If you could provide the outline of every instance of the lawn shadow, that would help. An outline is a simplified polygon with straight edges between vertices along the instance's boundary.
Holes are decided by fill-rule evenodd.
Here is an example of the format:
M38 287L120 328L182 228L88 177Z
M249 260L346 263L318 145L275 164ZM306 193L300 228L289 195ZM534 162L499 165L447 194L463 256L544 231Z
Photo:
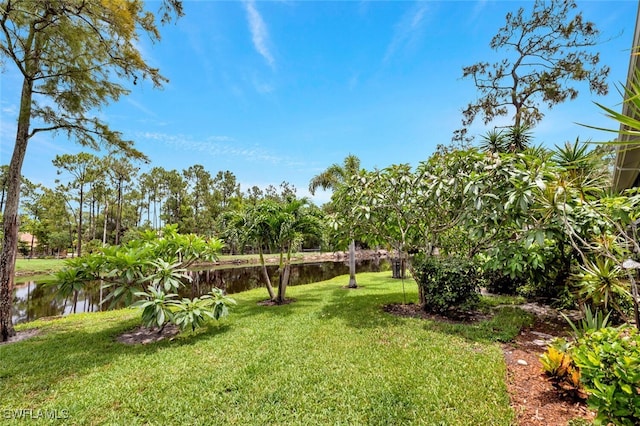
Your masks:
M7 383L14 381L18 383L56 383L68 377L78 377L109 364L128 361L119 361L123 358L154 353L171 346L192 345L200 341L209 339L231 330L230 324L209 324L194 333L184 332L177 335L173 340L165 339L154 343L129 345L117 341L118 336L139 326L139 318L117 320L117 323L98 330L89 330L68 328L60 330L44 330L32 338L0 347L0 378ZM101 321L109 322L113 320L105 318Z
M306 294L301 297L287 297L286 302L282 304L272 303L268 299L262 298L254 298L244 301L233 308L232 315L239 317L253 316L258 315L266 315L278 317L284 317L292 315L301 309L305 309L310 305L316 305L321 302L321 298L310 296Z
M395 291L382 291L374 293L371 292L371 285L368 285L366 291L361 292L356 289L346 289L341 286L333 289L331 293L331 297L329 302L323 306L320 312L322 318L340 318L348 326L356 328L371 328L380 327L392 324L396 319L390 315L386 315L383 311L383 305L396 302L403 300L403 293Z
M491 343L500 342L505 343L511 341L519 334L521 330L533 324L535 316L515 306L497 308L489 318L476 321L466 322L462 322L436 318L425 318L424 330L441 333L462 338L468 341L476 343Z

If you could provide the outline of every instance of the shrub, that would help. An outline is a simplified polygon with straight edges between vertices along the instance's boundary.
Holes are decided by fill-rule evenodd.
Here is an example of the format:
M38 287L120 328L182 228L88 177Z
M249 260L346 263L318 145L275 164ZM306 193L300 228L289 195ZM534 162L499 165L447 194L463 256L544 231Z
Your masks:
M582 382L585 389L589 394L588 403L591 408L597 410L597 415L593 423L599 425L612 423L616 425L629 426L640 424L640 335L636 329L625 326L617 328L604 328L592 332L588 332L577 341L572 352L572 356L576 365L580 368Z
M472 261L462 258L416 257L413 262L413 268L412 273L422 293L425 311L445 314L452 309L467 309L477 304L479 300L479 282L481 277L476 266Z
M559 389L575 397L586 398L582 390L580 380L581 374L579 368L577 367L570 354L570 344L565 340L560 338L553 341L549 347L540 357L540 361L542 365L544 373L555 388Z
M137 301L130 306L133 308L142 308L142 322L145 327L151 328L158 327L161 331L166 324L174 321L173 314L171 309L172 301L178 294L166 294L161 290L157 290L150 286L147 292L136 292L136 296L143 298Z
M176 309L172 321L183 330L190 327L192 331L203 326L207 319L212 319L217 320L228 315L228 309L230 305L236 305L235 300L227 296L219 288L214 288L210 293L193 299L184 298L179 302L174 302L173 305Z

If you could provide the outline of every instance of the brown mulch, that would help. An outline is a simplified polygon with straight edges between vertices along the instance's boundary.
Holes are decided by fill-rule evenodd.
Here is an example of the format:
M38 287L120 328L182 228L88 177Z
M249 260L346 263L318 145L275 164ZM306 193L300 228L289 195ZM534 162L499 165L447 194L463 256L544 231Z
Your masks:
M118 342L130 345L141 344L147 344L157 342L166 339L172 340L180 331L178 327L173 324L167 324L161 331L157 328L151 328L140 326L129 332L124 333L117 337Z
M256 303L260 306L280 306L290 304L296 301L296 299L294 298L287 298L282 302L278 302L271 299L267 299Z
M568 330L564 320L539 314L533 326L524 330L510 343L503 345L503 352L507 368L507 387L516 417L516 424L520 426L565 426L570 419L581 418L593 420L595 413L588 410L584 401L562 393L554 388L542 373L539 357L546 349L546 343L555 337L567 336ZM486 314L467 312L454 319L426 313L418 304L390 304L383 307L384 311L396 315L459 323L471 323L488 318Z
M538 319L531 328L522 331L513 342L503 345L503 351L507 368L507 386L511 399L511 404L516 414L517 425L524 426L566 425L569 420L577 418L583 418L592 421L595 416L594 412L588 410L585 401L565 394L554 388L542 373L539 357L547 348L533 342L540 342L540 334L546 334L552 336L565 336L567 331L565 326L555 321Z
M15 343L21 341L28 339L35 336L39 334L40 330L38 329L30 329L28 330L16 332L16 334L8 339L7 341L0 341L0 345Z

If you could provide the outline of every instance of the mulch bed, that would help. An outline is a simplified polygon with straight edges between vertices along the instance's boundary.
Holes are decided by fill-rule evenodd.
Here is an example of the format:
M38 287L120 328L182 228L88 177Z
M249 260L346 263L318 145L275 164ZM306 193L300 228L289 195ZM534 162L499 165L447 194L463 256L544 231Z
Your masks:
M130 345L141 344L147 344L156 342L167 339L171 340L179 333L180 329L173 324L167 324L161 331L157 328L151 328L140 326L133 330L122 334L115 339L119 342Z

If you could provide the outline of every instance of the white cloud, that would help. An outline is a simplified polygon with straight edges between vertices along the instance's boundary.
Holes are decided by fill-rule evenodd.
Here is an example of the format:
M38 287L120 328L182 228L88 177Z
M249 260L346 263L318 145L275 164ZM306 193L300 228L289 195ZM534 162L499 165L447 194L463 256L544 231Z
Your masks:
M426 15L428 8L428 2L418 1L406 12L395 26L394 33L383 60L386 63L393 57L398 50L413 43L419 38L426 20Z
M487 0L481 0L477 1L473 8L473 10L469 19L469 22L476 22L478 18L487 6Z
M275 62L273 56L268 48L269 38L268 31L265 23L257 9L256 10L255 0L249 0L244 2L245 9L247 14L247 18L254 46L256 50L267 62L273 69Z
M195 140L191 136L178 134L177 135L155 132L141 132L136 135L137 138L156 141L175 148L182 151L198 152L216 157L239 157L249 161L253 161L266 162L274 164L281 163L282 159L276 156L270 154L258 146L249 147L240 145L233 137L221 135L208 137L203 140Z
M140 111L149 116L155 117L156 115L155 113L142 104L138 102L130 97L126 97L126 101Z
M256 91L261 94L268 94L274 92L274 88L272 84L261 82L255 75L252 80L253 85Z

